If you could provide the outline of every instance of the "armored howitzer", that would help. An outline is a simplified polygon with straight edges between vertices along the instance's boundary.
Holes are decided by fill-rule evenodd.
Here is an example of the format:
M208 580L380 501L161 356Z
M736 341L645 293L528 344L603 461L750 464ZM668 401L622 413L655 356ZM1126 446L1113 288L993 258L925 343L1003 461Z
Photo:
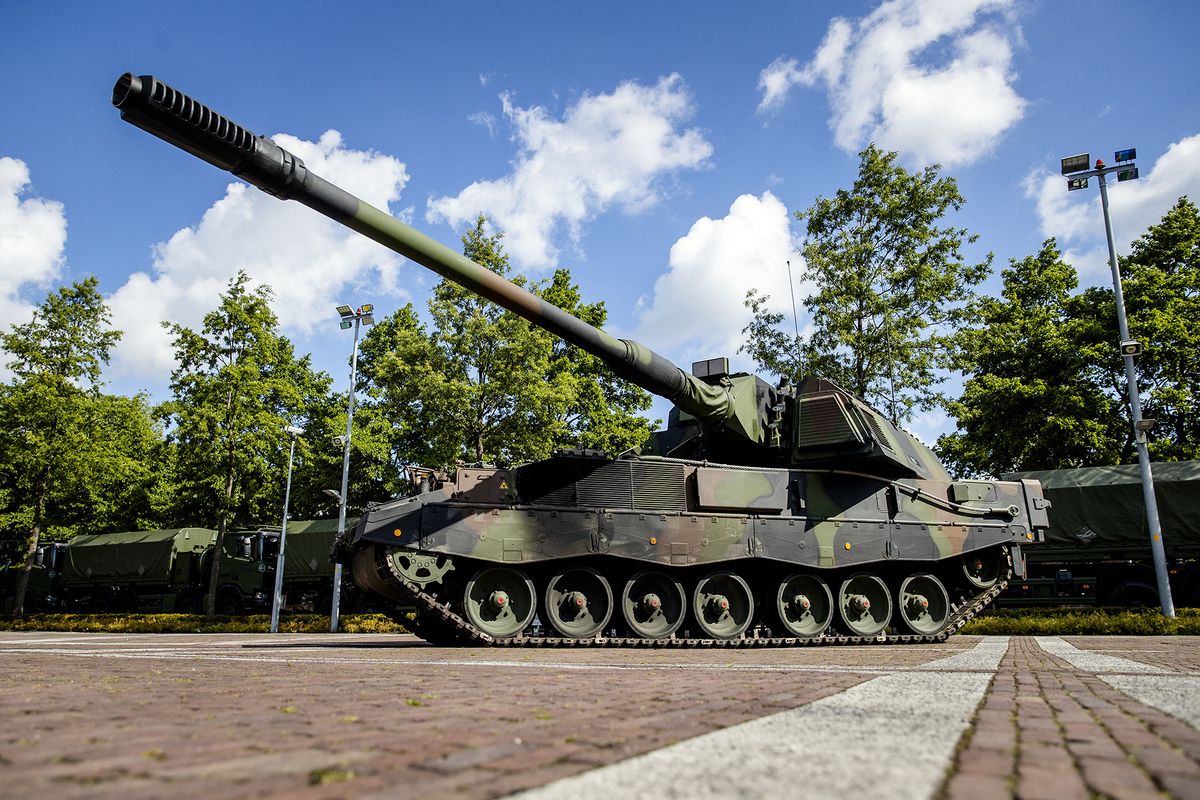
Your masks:
M508 643L666 641L738 644L876 640L889 634L906 642L944 638L994 597L1021 562L1020 546L1039 538L1047 517L1037 482L953 482L930 450L863 401L818 376L775 387L752 375L730 374L725 359L696 362L691 375L648 348L590 326L314 174L294 155L152 77L125 74L115 83L112 100L124 119L281 199L295 199L601 358L616 374L674 403L669 426L651 442L652 455L613 459L591 452L569 452L513 469L465 468L437 479L414 497L368 508L352 535L334 549L362 588L417 606L419 633L432 640ZM526 635L535 620L553 628L554 637Z

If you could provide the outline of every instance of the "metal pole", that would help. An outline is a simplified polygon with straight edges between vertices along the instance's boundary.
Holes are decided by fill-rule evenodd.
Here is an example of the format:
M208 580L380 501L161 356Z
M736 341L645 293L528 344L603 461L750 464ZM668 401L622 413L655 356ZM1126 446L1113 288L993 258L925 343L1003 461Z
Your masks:
M284 555L285 551L290 493L294 453L296 438L295 434L289 434L291 441L289 452L289 457L285 498L277 558L276 570L270 629L270 634L278 633L279 616L282 605L282 591L285 559Z
M1133 356L1126 353L1123 357L1136 444L1145 506L1158 591L1164 616L1174 617L1175 613L1161 533L1161 529L1145 432L1138 429L1138 423L1142 421L1141 407ZM1105 173L1100 171L1098 178L1113 281L1120 336L1122 343L1130 339L1123 297L1123 293L1110 216Z
M350 458L350 450L356 383L357 347L362 314L356 314L355 319L349 394L347 424L343 448L343 463L338 524L338 541L344 538L348 489L348 478ZM331 602L331 633L336 633L338 629L340 605L340 592L342 580L342 564L339 562L334 565L333 590Z

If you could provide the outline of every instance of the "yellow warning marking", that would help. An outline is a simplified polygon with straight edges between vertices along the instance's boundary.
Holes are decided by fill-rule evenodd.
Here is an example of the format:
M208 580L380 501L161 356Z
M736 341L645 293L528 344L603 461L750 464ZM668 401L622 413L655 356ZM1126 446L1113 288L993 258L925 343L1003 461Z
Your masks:
M507 483L506 481L502 479L499 489L506 490L509 488Z
M844 546L845 550L849 551L850 549L851 551L851 543L847 542Z
M398 528L393 531L393 535L396 537L400 537L403 535L401 529Z
M648 542L652 545L656 545L657 541L656 537L651 537Z

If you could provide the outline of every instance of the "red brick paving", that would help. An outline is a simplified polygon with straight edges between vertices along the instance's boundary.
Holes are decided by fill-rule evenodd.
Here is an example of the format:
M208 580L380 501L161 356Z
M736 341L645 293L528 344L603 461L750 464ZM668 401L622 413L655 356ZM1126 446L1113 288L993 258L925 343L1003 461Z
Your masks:
M1028 800L1088 800L1093 797L1144 799L1159 796L1200 799L1200 733L1185 723L1127 697L1091 673L1083 673L1041 649L1031 637L1012 638L1008 652L979 711L943 790L946 800L982 800L1014 796ZM1137 640L1140 650L1188 648L1189 657L1200 650L1195 639L1167 643L1157 637ZM1100 645L1126 644L1096 637L1071 637L1077 647L1116 655L1119 648ZM1135 657L1126 651L1121 657ZM1172 666L1164 659L1160 666Z
M373 797L491 798L545 783L717 729L808 703L870 679L881 669L913 669L973 647L977 637L955 637L942 646L720 651L436 649L391 637L295 637L264 642L263 637L62 637L7 634L4 640L128 657L98 657L8 651L0 692L0 797L78 798ZM1030 638L1014 638L940 793L949 800L1171 797L1200 799L1200 732L1046 653ZM1076 647L1200 673L1200 637L1069 637ZM152 648L145 658L133 658L135 648Z

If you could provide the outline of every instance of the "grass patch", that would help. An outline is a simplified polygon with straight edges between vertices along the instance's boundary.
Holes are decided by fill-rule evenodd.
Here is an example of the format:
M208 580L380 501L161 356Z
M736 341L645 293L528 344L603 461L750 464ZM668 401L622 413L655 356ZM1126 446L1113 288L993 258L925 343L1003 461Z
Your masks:
M230 616L217 616L213 623L208 623L203 615L171 614L31 614L22 619L0 618L0 631L54 631L110 633L268 633L270 626L270 615ZM339 631L347 633L404 633L407 629L401 624L382 614L341 615L339 622ZM305 614L285 615L280 618L279 631L289 633L328 633L330 626L329 615Z
M964 626L959 633L974 635L1114 635L1132 636L1153 635L1200 635L1200 609L1176 609L1176 618L1165 618L1159 609L1140 609L1093 607L1077 608L992 609L981 614Z

